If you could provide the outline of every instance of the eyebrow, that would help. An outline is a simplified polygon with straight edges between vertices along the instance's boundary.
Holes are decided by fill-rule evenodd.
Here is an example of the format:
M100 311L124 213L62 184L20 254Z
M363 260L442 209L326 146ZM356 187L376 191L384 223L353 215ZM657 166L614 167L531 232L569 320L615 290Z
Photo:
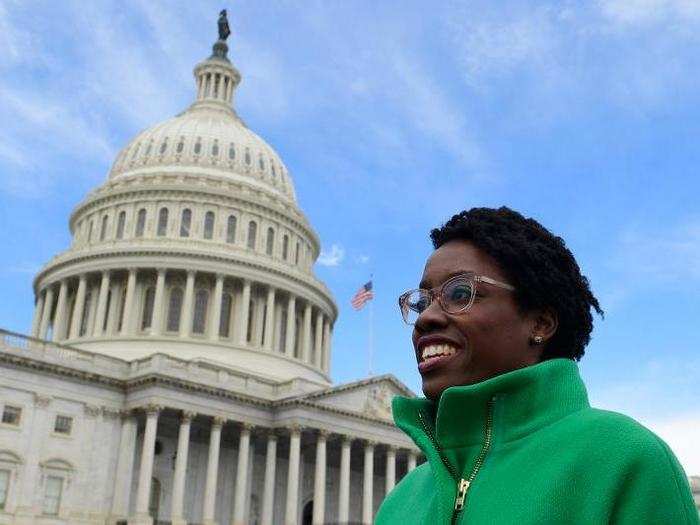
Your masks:
M446 276L444 280L442 281L443 283L452 278L459 275L470 274L477 275L477 272L470 270L459 270L452 272ZM417 286L421 289L430 289L428 282L426 280L422 280Z

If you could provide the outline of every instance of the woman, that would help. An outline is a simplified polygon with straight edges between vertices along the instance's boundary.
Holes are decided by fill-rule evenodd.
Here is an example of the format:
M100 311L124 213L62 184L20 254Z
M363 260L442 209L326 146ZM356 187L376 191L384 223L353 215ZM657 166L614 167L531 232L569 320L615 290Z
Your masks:
M590 407L576 362L582 357L592 329L592 310L603 313L565 242L537 223L505 207L499 209L477 208L460 213L430 234L435 250L426 263L419 289L402 294L398 302L405 321L413 326L413 342L425 398L396 398L393 403L394 419L424 453L428 461L408 474L385 499L377 516L376 524L540 524L698 524L698 517L683 470L665 442L627 416Z

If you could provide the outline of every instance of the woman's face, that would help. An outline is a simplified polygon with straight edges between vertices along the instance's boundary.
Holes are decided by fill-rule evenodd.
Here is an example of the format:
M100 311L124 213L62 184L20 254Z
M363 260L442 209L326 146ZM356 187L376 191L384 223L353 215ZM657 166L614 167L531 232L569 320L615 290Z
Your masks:
M520 312L515 301L513 292L487 283L476 283L476 298L469 310L458 314L444 313L436 298L419 316L414 326L413 342L417 360L419 364L423 361L423 352L429 347L428 353L434 351L436 345L449 345L455 349L454 354L446 356L432 362L431 366L418 368L422 376L423 392L427 398L437 400L445 389L451 386L473 384L506 372L534 364L540 361L542 346L531 346L530 341L537 323L537 316ZM470 272L506 283L509 281L492 258L467 241L455 240L445 244L433 252L427 261L419 287L425 289L439 288L449 278L462 273Z

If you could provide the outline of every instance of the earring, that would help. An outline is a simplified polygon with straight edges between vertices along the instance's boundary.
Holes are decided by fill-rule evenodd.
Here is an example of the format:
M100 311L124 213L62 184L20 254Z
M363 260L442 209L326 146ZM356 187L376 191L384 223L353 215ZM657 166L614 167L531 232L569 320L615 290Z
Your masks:
M543 336L539 335L536 335L532 337L531 342L535 345L541 345L544 341L544 340Z

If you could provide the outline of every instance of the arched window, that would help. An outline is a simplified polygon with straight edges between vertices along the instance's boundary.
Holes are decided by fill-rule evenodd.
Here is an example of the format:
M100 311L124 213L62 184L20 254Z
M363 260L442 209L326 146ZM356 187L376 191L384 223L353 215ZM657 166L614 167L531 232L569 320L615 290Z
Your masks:
M125 224L126 213L125 211L121 211L118 216L117 228L116 237L118 239L122 239L124 234Z
M165 236L167 232L168 216L169 213L168 208L163 207L159 211L158 223L157 228L157 236Z
M222 297L221 312L220 322L219 327L219 333L220 337L228 338L230 334L230 323L232 308L232 296L228 293L224 293Z
M297 240L296 246L295 257L295 265L298 265L299 263L300 249L300 244Z
M91 306L92 296L92 292L87 292L83 306L80 326L79 331L79 337L82 337L86 335L88 327L88 319Z
M255 301L251 298L249 302L249 312L247 328L246 337L246 341L250 343L253 339L253 329L255 325L256 318Z
M182 305L183 295L182 289L178 287L171 289L168 311L167 331L173 332L177 332L179 329Z
M218 157L219 153L219 147L218 142L219 141L215 140L211 151L212 156L217 157Z
M285 234L283 238L282 257L286 261L288 257L289 239L288 235Z
M259 169L262 171L264 171L265 166L263 156L262 158L262 154L259 158Z
M137 221L135 235L137 237L143 237L144 233L146 218L146 209L141 208L139 211L137 217Z
M257 224L255 221L250 221L248 231L247 247L251 249L255 249L256 244Z
M153 313L155 293L155 289L151 286L146 289L144 293L144 297L142 317L141 324L141 330L145 330L151 327Z
M235 243L236 235L236 230L237 220L234 215L229 215L227 222L227 230L226 239L227 243Z
M266 254L271 256L273 254L274 242L274 231L272 227L269 227L267 231L266 246Z
M228 156L230 160L234 160L236 155L236 153L234 143L230 143L228 152Z
M280 320L280 334L278 347L278 351L284 354L285 352L288 313L286 309L281 311Z
M166 137L161 144L159 150L160 155L162 155L166 152L167 148L167 137Z
M184 148L184 137L181 137L176 147L176 153L181 154Z
M213 234L214 228L215 216L214 212L209 211L205 214L204 229L204 239L213 239Z
M202 145L201 142L201 138L198 138L196 143L195 144L194 149L194 153L195 155L199 155L201 152Z
M104 241L106 236L108 223L108 216L104 215L102 219L101 225L100 236L100 241Z
M196 292L195 299L193 322L192 331L196 334L203 334L205 331L207 310L209 294L207 290L201 289Z
M180 235L182 237L189 237L190 233L192 213L190 209L184 209L181 214L181 218Z

